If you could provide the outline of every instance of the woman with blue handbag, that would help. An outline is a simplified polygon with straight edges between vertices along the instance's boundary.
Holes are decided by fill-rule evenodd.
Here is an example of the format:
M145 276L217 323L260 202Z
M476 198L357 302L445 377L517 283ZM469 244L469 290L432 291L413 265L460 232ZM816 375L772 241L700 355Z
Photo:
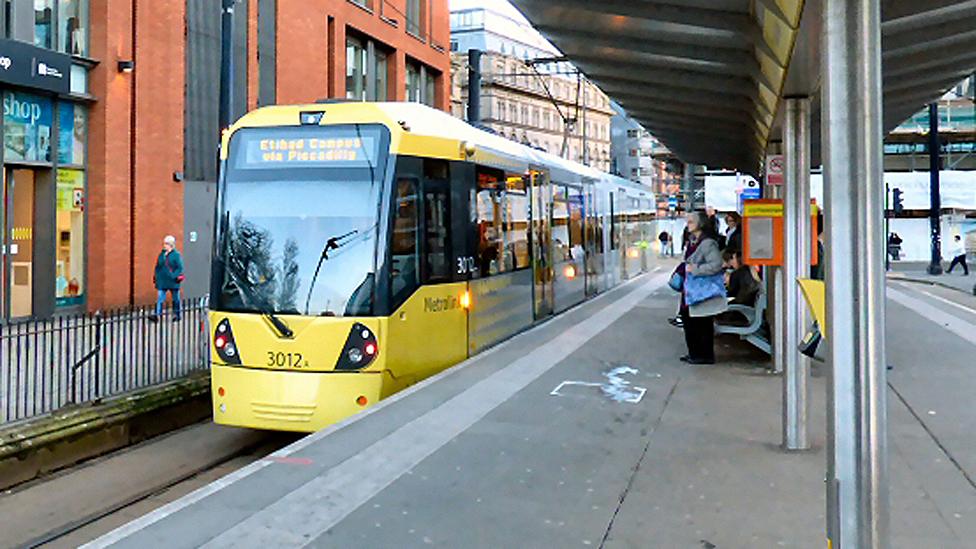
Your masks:
M724 282L723 263L715 228L704 213L694 212L687 215L687 225L690 235L689 243L685 253L683 286L682 291L681 314L688 352L681 360L691 364L714 364L714 317L727 309L727 296Z

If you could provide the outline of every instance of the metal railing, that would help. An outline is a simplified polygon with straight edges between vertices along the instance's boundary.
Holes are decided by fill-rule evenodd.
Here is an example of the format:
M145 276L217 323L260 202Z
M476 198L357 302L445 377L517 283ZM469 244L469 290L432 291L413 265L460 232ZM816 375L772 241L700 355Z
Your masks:
M67 405L89 402L183 377L195 371L207 369L209 357L207 303L206 298L182 300L182 320L174 323L170 313L154 322L150 319L154 311L152 306L111 310L0 324L0 425L48 413Z

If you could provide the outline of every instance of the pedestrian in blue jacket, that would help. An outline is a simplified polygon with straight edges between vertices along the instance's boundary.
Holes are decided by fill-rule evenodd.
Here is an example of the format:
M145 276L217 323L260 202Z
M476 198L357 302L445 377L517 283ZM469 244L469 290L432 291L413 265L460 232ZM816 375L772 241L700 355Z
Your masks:
M180 253L175 249L176 241L175 236L169 235L163 239L163 247L157 259L154 272L154 285L158 292L157 301L154 314L150 315L150 320L156 322L162 314L167 292L171 295L173 306L173 322L181 320L180 293L180 285L184 278L184 267Z

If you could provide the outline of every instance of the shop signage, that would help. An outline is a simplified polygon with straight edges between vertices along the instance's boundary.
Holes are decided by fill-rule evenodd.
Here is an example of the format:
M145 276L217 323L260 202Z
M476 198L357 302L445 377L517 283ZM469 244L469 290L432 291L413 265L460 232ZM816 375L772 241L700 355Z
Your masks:
M8 39L0 39L0 83L4 83L68 95L70 91L70 79L71 57L68 55L37 47L27 43Z

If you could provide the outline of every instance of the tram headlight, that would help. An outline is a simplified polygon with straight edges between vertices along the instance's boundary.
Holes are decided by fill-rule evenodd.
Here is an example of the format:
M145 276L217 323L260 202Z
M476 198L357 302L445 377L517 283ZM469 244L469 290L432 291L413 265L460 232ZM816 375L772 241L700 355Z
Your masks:
M352 327L337 361L335 370L357 370L367 367L376 357L379 353L379 347L375 335L371 329L362 324L357 322Z
M234 339L229 320L225 318L218 323L215 329L213 337L213 344L218 356L224 363L232 365L241 365L241 360Z
M348 357L352 363L357 364L363 359L363 353L359 349L354 347L354 348L349 349L348 354L347 352Z

